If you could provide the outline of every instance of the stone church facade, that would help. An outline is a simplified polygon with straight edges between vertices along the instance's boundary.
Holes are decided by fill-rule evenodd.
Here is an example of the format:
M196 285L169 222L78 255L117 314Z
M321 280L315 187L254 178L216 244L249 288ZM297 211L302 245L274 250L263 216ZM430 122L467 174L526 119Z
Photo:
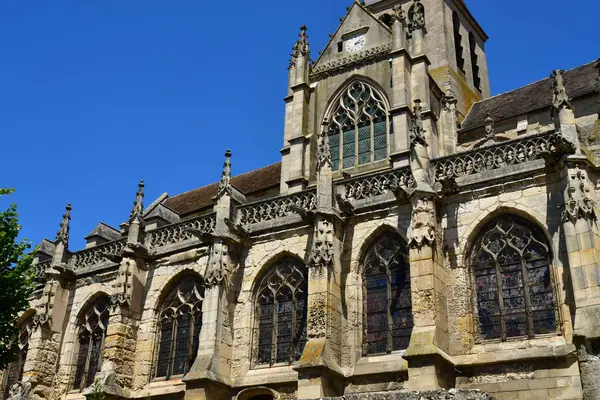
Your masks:
M461 0L375 0L353 3L321 55L312 59L306 27L302 27L290 60L281 163L233 177L231 152L227 151L220 182L175 196L164 195L145 207L142 181L128 220L117 229L101 223L87 236L85 250L69 249L70 204L55 239L42 242L36 259L37 285L29 310L19 319L21 356L2 375L2 397L78 400L101 391L110 399L227 400L305 399L445 389L479 389L498 399L600 399L600 234L598 202L600 183L599 63L590 63L568 71L553 71L549 78L491 98L484 45L487 36Z

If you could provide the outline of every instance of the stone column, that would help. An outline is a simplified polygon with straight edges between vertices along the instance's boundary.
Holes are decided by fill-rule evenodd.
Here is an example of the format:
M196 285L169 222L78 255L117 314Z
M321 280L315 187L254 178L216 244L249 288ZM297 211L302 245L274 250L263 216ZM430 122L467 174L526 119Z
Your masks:
M393 38L393 46L391 54L392 72L392 90L391 94L392 106L390 111L394 135L394 140L391 144L391 159L394 168L406 165L408 163L409 141L409 132L410 128L409 121L411 96L411 59L408 52L406 21L404 14L401 7L398 4L394 9Z
M295 369L299 372L298 391L298 399L310 399L342 395L344 386L343 373L339 366L341 362L341 334L342 330L341 305L341 267L340 256L342 249L343 223L338 214L333 208L333 185L331 157L327 136L323 133L319 139L319 145L317 165L318 182L317 191L317 209L309 261L307 319L307 342L299 362Z
M286 97L285 138L284 148L282 152L282 171L281 194L297 192L305 188L308 181L308 169L310 165L305 162L305 150L309 143L307 136L308 124L309 82L310 58L307 30L306 26L302 26L299 40L294 45L290 67L288 96Z
M443 106L441 114L441 121L442 131L437 133L443 137L443 145L440 149L440 156L455 154L457 150L458 134L458 122L457 99L452 96L444 96L442 100L443 102Z

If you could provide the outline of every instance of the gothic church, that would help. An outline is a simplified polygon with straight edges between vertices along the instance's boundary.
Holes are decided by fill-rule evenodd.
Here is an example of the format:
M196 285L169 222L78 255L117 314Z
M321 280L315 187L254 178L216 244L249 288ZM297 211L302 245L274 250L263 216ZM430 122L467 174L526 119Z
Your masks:
M105 399L191 400L360 399L403 399L404 392L446 389L449 397L475 388L496 399L600 399L600 182L599 61L567 71L548 71L549 78L491 98L484 45L487 37L462 0L355 0L322 52L312 58L306 27L301 27L289 67L281 162L239 176L231 175L235 157L227 151L220 182L179 195L165 195L144 206L144 185L141 181L129 219L118 228L99 223L87 237L86 249L69 249L70 204L54 240L44 240L36 257L36 287L29 310L19 318L21 355L2 375L0 395L5 399L79 400L102 393Z

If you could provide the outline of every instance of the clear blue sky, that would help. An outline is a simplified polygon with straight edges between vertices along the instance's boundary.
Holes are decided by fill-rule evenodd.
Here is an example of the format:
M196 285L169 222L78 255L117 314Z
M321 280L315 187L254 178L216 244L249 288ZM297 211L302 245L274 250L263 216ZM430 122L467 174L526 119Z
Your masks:
M45 237L54 239L66 202L72 202L71 250L83 248L84 238L100 220L116 227L128 217L140 177L146 180L146 206L163 192L173 195L210 183L219 179L225 148L233 149L233 172L237 174L279 161L280 157L289 54L301 24L308 25L313 57L322 49L351 0L269 0L265 1L149 0L57 0L47 1L3 0L0 5L0 123L2 159L0 186L14 187L17 191L11 200L18 203L23 235L37 244ZM548 76L553 68L568 69L600 57L597 26L600 7L597 1L517 0L466 0L469 7L491 38L486 45L493 94L503 92Z

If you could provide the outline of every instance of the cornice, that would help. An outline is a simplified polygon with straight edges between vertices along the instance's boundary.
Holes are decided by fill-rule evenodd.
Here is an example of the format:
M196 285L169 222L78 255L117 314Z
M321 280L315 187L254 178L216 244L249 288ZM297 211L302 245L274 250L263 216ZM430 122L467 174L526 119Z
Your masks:
M392 44L390 43L368 49L362 52L347 56L325 64L316 66L312 71L310 77L310 81L317 81L335 75L342 73L349 69L386 59L390 55L392 48Z

